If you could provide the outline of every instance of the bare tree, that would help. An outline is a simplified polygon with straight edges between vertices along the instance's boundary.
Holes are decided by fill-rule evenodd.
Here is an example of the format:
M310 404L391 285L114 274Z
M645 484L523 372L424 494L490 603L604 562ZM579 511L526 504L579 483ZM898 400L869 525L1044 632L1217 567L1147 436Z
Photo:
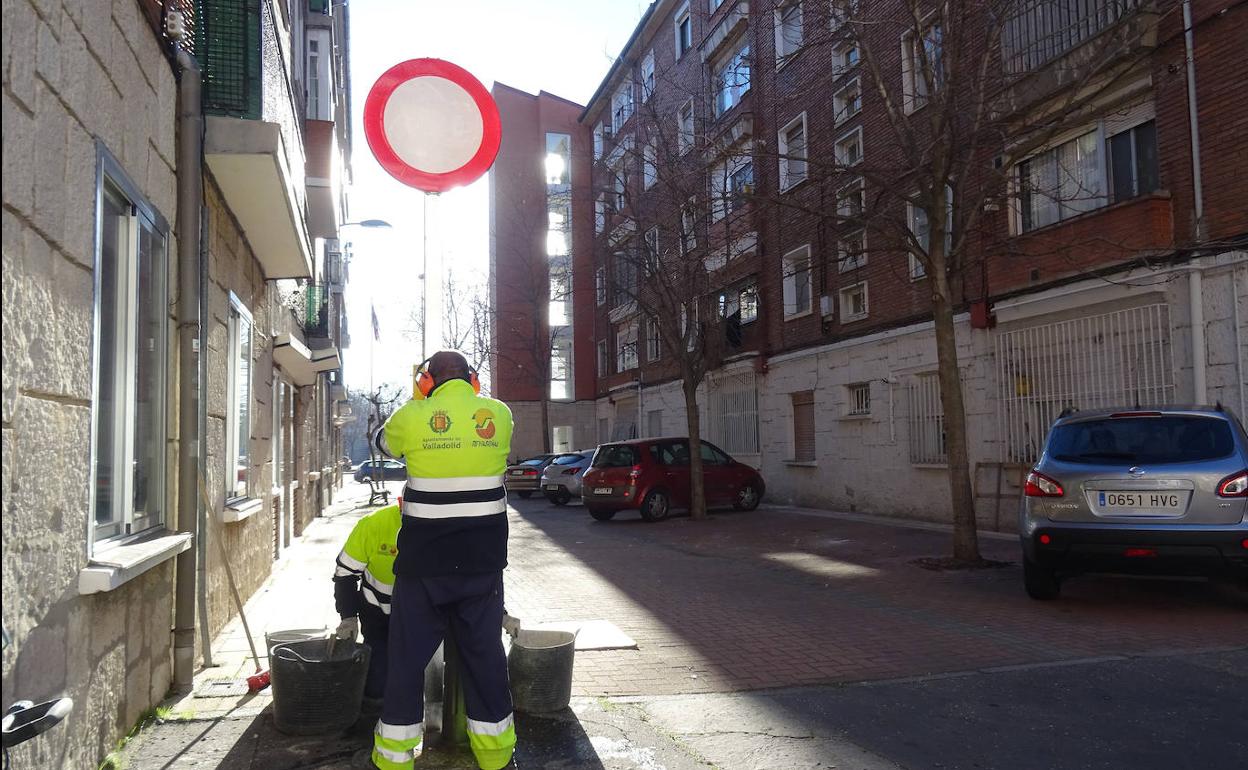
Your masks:
M970 473L967 429L953 319L980 287L1006 216L1025 221L1050 205L1086 210L1102 204L1108 191L1083 184L1077 152L1045 169L1019 169L1027 157L1104 109L1099 96L1136 74L1149 49L1139 39L1156 18L1147 14L1122 23L1095 4L1077 8L1043 0L900 0L890 5L834 0L823 12L812 4L776 3L775 28L764 26L753 40L754 57L774 30L778 56L818 54L835 65L806 71L798 84L774 97L780 109L833 98L836 125L848 131L830 153L810 153L805 123L771 127L777 134L755 137L747 120L725 126L685 105L705 105L705 92L681 88L675 78L657 77L663 85L653 96L643 88L641 104L613 104L633 126L598 166L600 217L609 234L613 288L635 302L638 313L653 324L679 371L694 447L699 433L697 389L723 358L723 318L709 309L709 294L723 282L714 274L753 227L733 214L750 202L763 216L804 215L816 222L821 254L835 255L823 271L852 274L865 263L868 240L873 259L892 257L899 273L926 284L935 331L943 431L939 439L948 463L954 523L953 557L968 564L980 561ZM747 52L711 72L712 115L731 108L762 69ZM870 153L851 123L867 99L885 123L872 133ZM694 467L693 516L700 517L704 505L699 468ZM755 183L754 168L780 171L764 195ZM785 269L812 273L820 266L811 261ZM1070 17L1064 27L1045 21L1059 11ZM858 85L840 77L851 67L859 71Z

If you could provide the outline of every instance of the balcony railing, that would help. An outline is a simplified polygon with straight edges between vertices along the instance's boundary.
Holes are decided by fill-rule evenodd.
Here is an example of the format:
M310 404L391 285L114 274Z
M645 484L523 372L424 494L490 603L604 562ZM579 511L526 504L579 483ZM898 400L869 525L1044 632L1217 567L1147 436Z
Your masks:
M196 52L203 78L203 101L205 111L210 114L259 120L262 111L261 12L259 0L202 0L199 4L200 22L196 27Z
M1143 5L1142 0L1031 0L1022 3L1019 12L1007 19L1002 30L1001 50L1005 72L1010 75L1022 75L1037 69L1094 37L1136 11Z
M307 339L326 338L330 337L330 305L329 300L330 288L328 284L320 283L305 283L283 294L282 301L285 306L290 309Z

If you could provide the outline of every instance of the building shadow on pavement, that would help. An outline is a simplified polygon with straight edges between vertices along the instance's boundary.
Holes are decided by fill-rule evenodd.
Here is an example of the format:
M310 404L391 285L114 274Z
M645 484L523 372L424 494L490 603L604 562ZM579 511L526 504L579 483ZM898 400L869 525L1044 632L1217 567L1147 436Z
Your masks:
M349 730L340 733L297 736L284 734L275 728L271 706L252 719L224 719L211 722L189 722L184 724L186 750L170 757L164 767L200 766L231 770L367 770L374 767L368 759L376 716L362 716ZM575 714L567 708L562 712L541 715L516 714L516 727L519 742L515 766L529 770L533 768L577 768L581 770L605 770L594 746ZM444 747L435 732L428 737L429 746L416 763L417 768L432 770L474 770L477 766L468 749ZM205 751L215 745L217 751Z

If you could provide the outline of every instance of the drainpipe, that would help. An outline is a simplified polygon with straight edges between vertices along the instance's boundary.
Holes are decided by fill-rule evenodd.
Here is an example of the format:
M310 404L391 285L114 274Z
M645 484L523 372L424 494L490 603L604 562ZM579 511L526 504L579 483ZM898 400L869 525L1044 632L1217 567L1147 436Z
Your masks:
M190 533L198 542L199 403L198 372L200 317L200 214L203 203L202 176L202 142L201 75L195 59L180 46L176 53L179 76L177 180L178 269L179 289L177 305L179 382L178 403L179 432L177 518L179 531ZM195 635L197 547L178 554L176 565L174 632L174 689L179 692L189 692L193 684Z
M203 668L209 668L214 665L211 648L211 625L209 621L207 567L208 560L207 537L197 537L196 541L197 559L196 581L201 654ZM207 351L208 345L210 307L207 298L207 289L209 285L208 240L210 234L208 209L206 205L201 207L200 277L199 294L200 320L199 344L202 351ZM207 479L207 454L206 450L207 422L206 408L198 410L199 444L199 461L198 466L200 478ZM197 498L197 532L208 533L207 510L202 499ZM199 383L208 383L208 355L199 356Z
M1192 167L1195 225L1195 239L1198 245L1206 239L1203 213L1203 187L1198 120L1193 26L1191 6L1191 0L1183 0L1183 10L1188 112L1192 159ZM1207 401L1205 332L1203 313L1202 280L1200 270L1193 270L1189 275L1191 341L1193 360L1193 401L1201 405Z

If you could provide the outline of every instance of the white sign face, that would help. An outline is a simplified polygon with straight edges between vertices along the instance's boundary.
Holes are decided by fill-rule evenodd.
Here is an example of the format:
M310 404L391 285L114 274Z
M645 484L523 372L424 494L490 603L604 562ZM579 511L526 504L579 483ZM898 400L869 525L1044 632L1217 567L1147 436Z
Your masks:
M397 156L406 164L429 174L442 174L461 168L471 160L481 147L484 130L481 112L471 94L457 83L443 77L425 76L408 80L394 89L384 109L384 129L386 137Z

